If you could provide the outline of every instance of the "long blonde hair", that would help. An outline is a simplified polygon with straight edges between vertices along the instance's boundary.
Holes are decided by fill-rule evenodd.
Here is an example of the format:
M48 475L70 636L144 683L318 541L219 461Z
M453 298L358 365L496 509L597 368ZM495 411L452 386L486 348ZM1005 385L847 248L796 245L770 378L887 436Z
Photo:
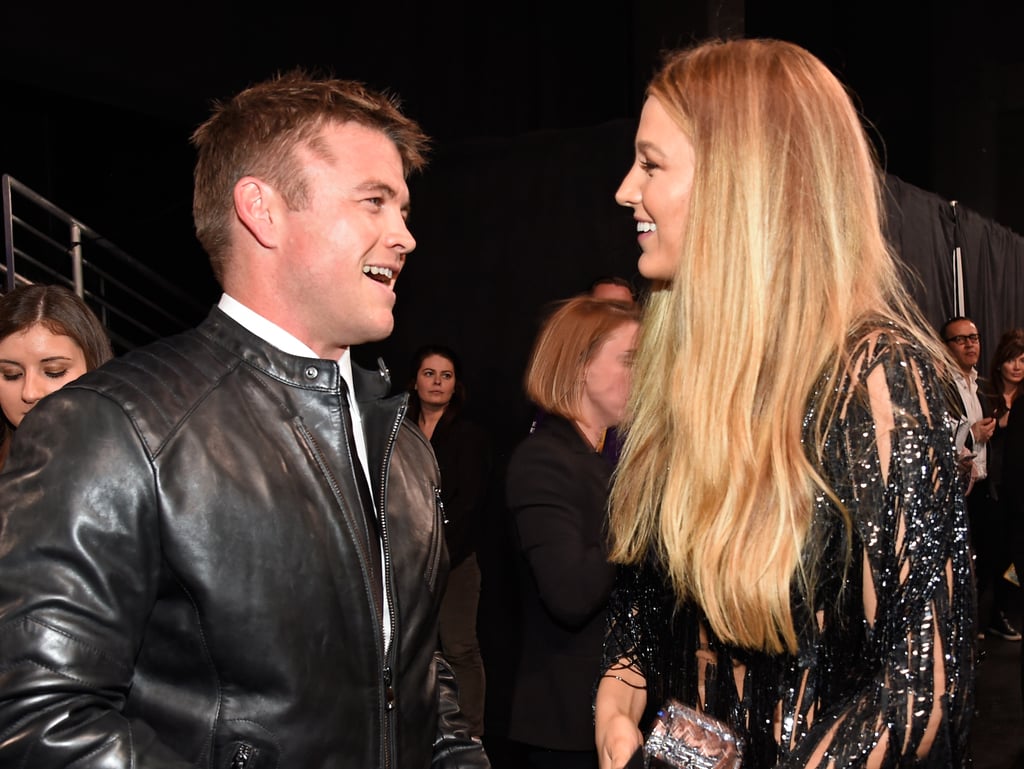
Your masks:
M626 425L627 437L611 496L610 527L612 560L637 564L652 550L664 565L679 599L696 598L717 635L727 642L774 652L796 649L797 639L790 603L794 577L806 594L812 590L813 574L801 567L817 493L836 498L820 471L821 438L831 414L830 387L824 387L815 447L804 448L801 430L811 394L823 379L833 385L843 373L852 330L869 318L893 322L933 350L935 343L905 290L897 264L883 234L880 172L856 111L843 86L820 61L796 45L774 40L714 41L671 54L648 88L695 147L695 174L684 246L674 280L654 287L644 313Z

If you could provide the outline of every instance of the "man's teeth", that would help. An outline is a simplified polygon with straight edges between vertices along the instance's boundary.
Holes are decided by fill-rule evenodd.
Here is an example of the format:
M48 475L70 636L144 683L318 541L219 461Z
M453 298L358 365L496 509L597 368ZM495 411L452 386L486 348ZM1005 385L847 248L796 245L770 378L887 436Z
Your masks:
M646 232L653 232L657 230L656 224L652 222L637 221L636 226L637 232L643 233Z
M363 267L363 273L378 281L390 281L393 276L392 268L373 266L368 265Z

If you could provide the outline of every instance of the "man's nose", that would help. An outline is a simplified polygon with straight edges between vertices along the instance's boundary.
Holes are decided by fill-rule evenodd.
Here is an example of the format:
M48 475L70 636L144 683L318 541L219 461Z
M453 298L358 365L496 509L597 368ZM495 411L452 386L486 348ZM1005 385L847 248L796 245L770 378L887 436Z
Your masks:
M416 241L412 234L404 217L398 216L393 224L391 233L386 237L388 248L393 248L398 250L403 261L416 247Z

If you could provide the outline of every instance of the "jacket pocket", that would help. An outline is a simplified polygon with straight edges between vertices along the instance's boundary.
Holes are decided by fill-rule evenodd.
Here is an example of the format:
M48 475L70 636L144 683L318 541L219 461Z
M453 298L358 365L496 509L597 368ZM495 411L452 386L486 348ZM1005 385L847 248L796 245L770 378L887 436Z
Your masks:
M277 769L280 757L280 750L277 742L272 733L253 721L241 719L224 722L224 731L217 737L215 747L215 759L212 765L218 769Z

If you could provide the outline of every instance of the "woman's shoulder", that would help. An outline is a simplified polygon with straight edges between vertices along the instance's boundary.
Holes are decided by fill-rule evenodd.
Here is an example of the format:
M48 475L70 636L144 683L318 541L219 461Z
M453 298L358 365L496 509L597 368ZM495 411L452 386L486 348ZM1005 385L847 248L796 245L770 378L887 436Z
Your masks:
M566 442L566 433L551 424L553 418L549 417L530 429L531 431L519 439L512 452L513 459L518 455L529 455L539 452L558 451Z
M538 462L557 462L562 463L578 461L574 457L586 452L586 446L582 438L570 422L560 417L549 415L538 424L530 433L523 437L513 449L509 460L510 464L534 464ZM597 455L592 449L589 453Z
M859 326L851 336L848 356L851 372L856 378L863 378L879 366L889 369L906 369L908 365L920 371L936 372L943 369L945 364L937 358L929 346L920 336L909 329L888 321L874 321Z

